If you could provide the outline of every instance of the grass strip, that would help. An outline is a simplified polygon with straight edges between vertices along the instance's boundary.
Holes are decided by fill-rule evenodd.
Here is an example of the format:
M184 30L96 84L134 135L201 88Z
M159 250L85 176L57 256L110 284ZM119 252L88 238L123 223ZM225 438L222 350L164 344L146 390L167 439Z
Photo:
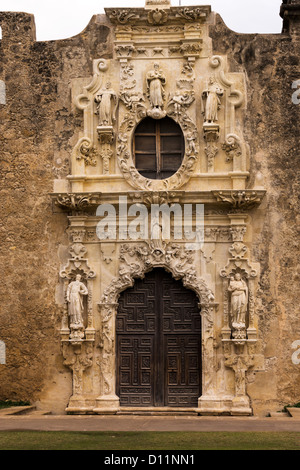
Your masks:
M242 450L300 450L300 432L84 432L34 431L0 431L0 450L117 450Z

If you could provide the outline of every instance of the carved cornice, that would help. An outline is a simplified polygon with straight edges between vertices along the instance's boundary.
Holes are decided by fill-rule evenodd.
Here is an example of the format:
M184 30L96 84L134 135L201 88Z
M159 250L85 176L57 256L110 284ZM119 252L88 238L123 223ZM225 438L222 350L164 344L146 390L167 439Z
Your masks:
M227 205L232 209L241 211L250 209L256 206L260 205L266 193L266 190L223 190L221 191L213 191L217 201Z
M101 200L101 193L97 192L98 193L63 193L51 194L54 204L62 208L67 209L80 211L85 209L94 205L99 205Z
M260 205L266 193L266 190L240 190L198 191L192 191L170 190L166 189L159 190L134 190L112 194L108 193L95 192L89 193L84 192L68 193L52 193L51 197L55 205L61 208L78 212L86 210L88 208L96 207L103 203L118 204L120 196L128 196L128 204L141 203L147 206L154 204L192 203L203 204L207 207L224 207L224 214L231 211L244 212Z
M158 25L168 23L176 24L186 22L198 22L202 23L206 22L211 12L211 6L205 6L175 7L168 8L167 4L165 8L161 7L159 8L154 4L152 9L148 7L147 9L141 8L105 8L105 12L112 24L120 25L143 24Z

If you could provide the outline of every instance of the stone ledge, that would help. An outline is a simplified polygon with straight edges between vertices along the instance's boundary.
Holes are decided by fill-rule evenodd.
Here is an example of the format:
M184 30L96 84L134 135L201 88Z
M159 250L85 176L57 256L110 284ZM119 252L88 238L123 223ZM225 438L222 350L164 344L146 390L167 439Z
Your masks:
M37 410L35 406L14 406L16 407L11 407L0 409L0 418L1 416L14 415L21 415L26 414Z

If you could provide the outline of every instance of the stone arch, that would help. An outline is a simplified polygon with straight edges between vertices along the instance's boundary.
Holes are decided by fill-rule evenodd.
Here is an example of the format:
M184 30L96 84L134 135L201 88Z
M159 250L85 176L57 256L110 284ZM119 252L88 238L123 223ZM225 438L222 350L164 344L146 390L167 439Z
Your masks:
M201 306L206 306L214 303L214 295L204 279L198 276L196 270L193 265L193 251L185 249L182 245L174 243L167 244L163 242L156 243L154 241L149 243L143 242L140 244L125 244L121 246L120 253L120 263L119 276L113 279L109 286L105 290L101 300L101 304L117 303L120 293L127 288L133 286L135 278L143 278L146 273L157 267L162 267L172 274L175 280L181 279L184 286L194 291L198 297Z
M216 306L213 293L203 278L198 276L193 264L194 260L192 251L186 250L184 245L172 243L167 244L161 241L153 241L138 243L126 243L120 247L120 265L118 277L114 278L104 291L98 307L101 315L101 329L100 333L101 341L101 394L97 399L97 407L94 411L101 412L105 409L116 410L119 406L119 399L116 394L116 351L115 347L116 329L115 325L119 296L126 289L133 286L136 278L143 278L146 273L157 267L163 268L171 274L175 280L181 280L184 287L193 290L198 297L202 324L202 381L202 395L214 394L214 386L215 378L213 377L212 366L214 362L214 313Z

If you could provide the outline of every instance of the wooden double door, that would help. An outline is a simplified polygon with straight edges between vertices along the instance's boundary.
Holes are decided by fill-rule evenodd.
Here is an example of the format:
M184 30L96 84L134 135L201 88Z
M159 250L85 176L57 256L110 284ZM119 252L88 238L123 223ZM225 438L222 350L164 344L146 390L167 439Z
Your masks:
M157 268L147 274L144 279L135 281L134 286L123 292L120 297L116 324L117 378L117 393L120 398L120 406L151 407L196 407L201 393L201 320L196 293L183 287L182 281L175 281L171 275L161 268Z

